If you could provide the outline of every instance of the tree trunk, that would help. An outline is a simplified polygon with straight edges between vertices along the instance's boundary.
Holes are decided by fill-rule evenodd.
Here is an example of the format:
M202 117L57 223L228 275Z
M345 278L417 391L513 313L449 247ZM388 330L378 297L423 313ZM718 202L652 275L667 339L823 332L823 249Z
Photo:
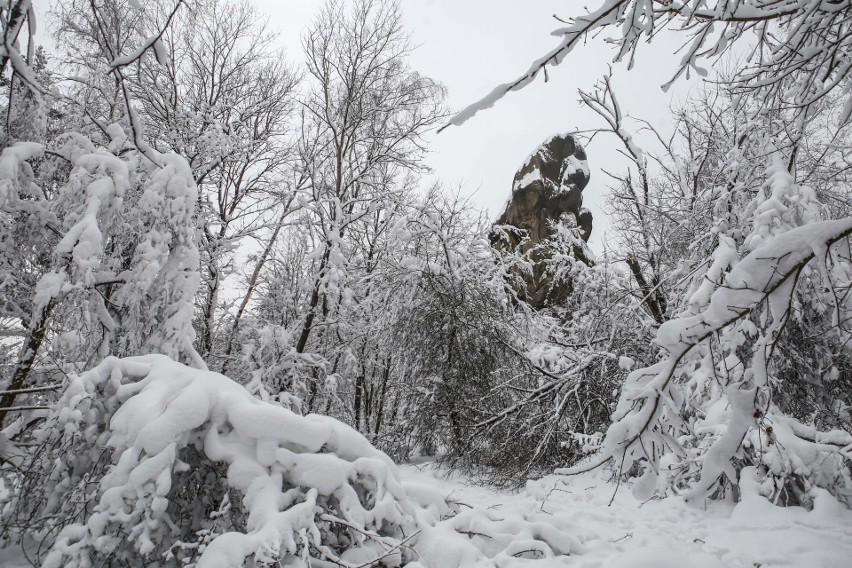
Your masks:
M256 287L263 267L271 254L272 249L277 239L279 233L283 225L286 216L286 212L279 220L268 242L254 268L248 283L248 287L244 296L241 301L233 322L228 336L221 369L221 374L226 374L233 348L233 343L241 321L254 290Z
M642 271L638 261L634 255L631 253L627 255L626 262L632 273L643 295L643 302L647 307L654 320L659 324L665 323L665 300L660 293L651 286L646 279Z
M13 406L18 393L14 392L23 388L35 361L36 357L45 337L48 317L53 306L52 300L43 306L32 324L20 352L19 359L14 371L10 382L6 388L6 393L0 399L0 427L2 427L7 413L7 409Z

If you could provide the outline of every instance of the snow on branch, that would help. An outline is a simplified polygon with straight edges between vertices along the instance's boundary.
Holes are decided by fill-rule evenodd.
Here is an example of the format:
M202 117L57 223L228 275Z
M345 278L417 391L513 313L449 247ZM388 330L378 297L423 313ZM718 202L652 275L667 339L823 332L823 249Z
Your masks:
M21 79L36 97L40 97L44 92L44 88L38 81L31 67L35 45L36 17L31 0L20 0L16 2L10 1L6 7L0 7L0 21L3 25L2 42L0 46L0 73L5 73L7 64L11 63L14 76ZM25 22L28 30L27 58L19 51L19 36Z
M18 205L21 201L20 194L31 190L33 173L28 161L34 158L41 157L44 153L44 145L33 142L17 142L5 148L0 153L0 210L7 210Z
M733 81L738 90L762 94L767 104L805 108L839 87L845 89L847 100L839 123L846 123L852 115L852 99L849 95L848 77L852 68L852 38L846 29L852 10L850 3L821 0L720 0L710 3L705 0L604 0L598 9L568 21L568 25L552 33L562 38L559 45L532 63L522 75L493 89L489 94L455 114L442 129L450 125L461 125L482 110L490 108L508 93L527 87L541 71L547 81L547 66L558 66L581 41L606 28L615 28L616 37L608 41L618 47L613 61L628 60L628 67L632 67L635 53L643 36L650 41L661 27L669 26L688 38L680 61L671 80L663 86L664 91L680 76L692 70L701 77L709 73L698 61L719 58L737 41L744 40L750 44L748 65Z
M115 69L130 65L144 55L149 49L153 50L157 62L162 65L166 65L168 61L168 55L161 41L162 37L171 24L184 0L179 0L172 9L165 22L156 34L149 37L135 50L129 54L117 57L110 63L110 68Z
M548 65L556 66L560 64L563 60L585 36L598 29L617 22L627 0L607 0L601 8L585 16L579 17L566 28L553 32L553 35L562 35L563 39L558 46L539 59L534 62L524 74L509 82L496 87L487 95L478 101L468 106L450 118L449 122L439 130L439 132L450 125L460 126L481 111L490 108L507 94L512 91L520 90L530 84L541 71L546 71Z
M665 411L677 397L671 390L671 383L684 356L699 344L752 312L766 300L772 301L773 328L780 328L783 315L789 308L790 293L801 270L814 259L822 260L832 245L852 234L852 217L839 220L814 222L789 230L758 247L733 266L700 313L671 320L660 326L655 341L667 351L667 357L654 365L634 371L628 376L622 396L605 437L600 454L590 463L560 470L561 474L573 474L588 470L612 460L624 467L643 459L655 465L664 447L677 453L683 450L669 432ZM719 474L731 472L724 462L734 453L746 431L762 417L754 413L758 384L736 383L727 389L734 419L728 425L728 431L709 452L704 462L703 483L705 492L714 484ZM811 439L835 440L834 452L840 451L852 441L852 436L845 432L816 434L809 429ZM752 383L766 384L764 360L762 373L756 362ZM772 329L773 333L760 340L766 349L777 329ZM755 357L766 357L765 349L755 349ZM799 425L787 427L792 430L807 428ZM780 422L789 423L787 417L779 417Z

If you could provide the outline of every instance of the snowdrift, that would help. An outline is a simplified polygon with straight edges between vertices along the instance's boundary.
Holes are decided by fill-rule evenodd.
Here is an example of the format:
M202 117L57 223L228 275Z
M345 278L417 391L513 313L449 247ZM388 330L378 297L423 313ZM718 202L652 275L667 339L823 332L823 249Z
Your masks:
M400 565L412 560L411 542L423 526L434 524L447 509L439 494L417 490L418 501L406 493L393 463L356 431L331 418L316 415L300 416L279 406L257 400L241 386L223 375L186 367L164 356L150 355L123 359L109 358L90 371L74 378L57 407L56 417L64 435L79 438L77 457L71 456L56 472L70 480L80 474L79 451L104 446L112 453L87 520L64 526L44 564L45 568L72 567L158 557L207 568L241 566L248 556L261 563L281 561L285 565L339 565ZM207 511L189 501L206 493L221 494L219 510ZM195 509L194 518L182 518L185 508ZM216 479L217 465L225 480ZM202 478L185 474L204 471Z

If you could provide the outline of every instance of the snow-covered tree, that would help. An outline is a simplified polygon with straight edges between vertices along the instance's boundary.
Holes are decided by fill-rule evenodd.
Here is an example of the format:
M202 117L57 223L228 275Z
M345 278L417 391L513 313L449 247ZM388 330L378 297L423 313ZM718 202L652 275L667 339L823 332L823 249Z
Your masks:
M86 2L60 2L59 39L67 46L68 58L75 63L74 76L88 78L84 84L72 90L84 112L97 123L109 122L121 108L104 107L104 100L116 99L115 86L103 80L104 70L118 65L135 79L123 82L133 99L146 144L161 152L173 151L186 157L199 190L198 209L202 281L197 320L199 351L211 366L221 367L222 350L228 351L228 327L233 328L221 290L240 287L236 280L243 276L235 250L254 238L264 241L292 202L294 190L289 169L291 153L290 120L298 78L281 51L273 48L276 37L248 2L225 4L216 0L197 0L185 8L169 0L148 3L143 7L119 0L111 0L100 7L96 18ZM158 34L151 55L131 60L110 55L126 43L143 42L154 29ZM161 30L158 26L165 20L169 25Z
M0 418L6 418L19 395L42 392L67 371L86 368L108 355L157 351L203 366L194 349L193 300L198 284L198 253L194 238L194 217L197 198L196 185L186 161L174 153L161 153L144 144L137 145L140 124L133 114L123 114L112 124L100 124L100 134L93 139L75 129L58 134L56 126L32 133L25 142L7 138L2 153L2 246L17 251L4 262L3 281L16 283L16 295L10 299L8 316L24 331L16 361L4 369L5 390L0 401ZM13 56L16 76L26 74L37 104L46 104L37 75L20 56ZM21 436L31 410L38 411L39 404L24 405L7 435ZM112 68L119 92L124 94L121 68ZM142 56L147 44L132 47L131 56ZM133 108L130 99L123 100L124 109ZM51 110L44 106L40 114L48 116ZM94 18L101 15L94 7Z
M357 424L362 420L365 375L382 372L366 330L377 322L371 278L390 247L390 230L407 212L423 168L423 135L441 119L442 87L412 70L407 59L411 48L402 24L399 5L390 2L364 1L347 6L339 2L328 2L303 38L307 64L298 147L299 190L294 201L300 209L286 219L279 243L271 249L287 289L265 286L263 305L280 305L287 313L273 316L288 323L285 330L275 321L276 330L261 334L246 355L256 360L255 369L264 375L278 368L274 382L299 397L307 410L333 410Z
M630 374L608 443L621 444L626 453L608 451L622 469L635 465L647 475L643 491L691 490L697 497L729 495L728 486L736 487L740 467L761 466L764 494L781 503L808 503L810 485L822 486L848 501L849 465L843 449L814 443L821 435L841 439L852 427L844 410L848 400L849 353L846 344L848 326L843 307L847 295L845 237L839 236L840 248L826 248L826 255L816 252L794 271L780 278L786 282L783 294L758 286L749 305L724 296L733 275L745 279L736 287L751 287L763 270L777 270L788 250L761 256L760 250L771 250L773 240L794 229L806 240L808 225L830 218L832 212L848 214L841 206L826 207L819 199L849 194L842 167L847 128L836 128L837 109L827 104L812 105L805 125L795 113L753 113L750 99L733 99L719 91L680 113L677 133L663 145L664 156L641 152L623 128L610 128L625 140L636 174L619 177L615 203L623 208L620 220L628 242L653 242L645 256L630 265L643 303L662 292L676 319L661 322L656 341L669 361L684 357L669 370L671 391L664 390L655 416L633 431L626 424L640 413L638 400L648 392L648 369ZM737 307L731 314L733 320L716 322L712 332L674 354L672 350L685 316L709 310L717 296ZM735 411L721 411L739 392L750 388L755 396L749 416L735 428ZM618 103L607 83L594 95L582 95L612 122ZM636 266L667 275L652 291L643 286ZM796 244L815 251L828 246L819 240ZM772 421L796 424L787 434ZM796 182L796 177L814 182L820 191ZM664 437L651 440L644 432L657 431ZM638 234L656 236L650 241L631 238ZM628 448L635 441L642 447L635 455ZM637 199L637 187L643 188L644 199ZM757 255L758 261L737 265ZM818 269L822 262L832 269Z
M228 349L229 335L221 291L230 276L232 288L242 284L232 281L243 276L235 250L251 239L265 240L269 232L275 233L276 222L289 212L295 190L289 170L292 153L291 121L298 75L288 65L282 51L273 49L276 38L253 6L246 2L226 3L215 0L196 1L193 9L182 13L172 21L162 40L169 54L168 66L149 60L140 70L142 76L136 97L143 105L142 116L153 135L152 145L175 150L188 158L199 187L203 286L198 323L200 352L214 369L224 366L218 361Z

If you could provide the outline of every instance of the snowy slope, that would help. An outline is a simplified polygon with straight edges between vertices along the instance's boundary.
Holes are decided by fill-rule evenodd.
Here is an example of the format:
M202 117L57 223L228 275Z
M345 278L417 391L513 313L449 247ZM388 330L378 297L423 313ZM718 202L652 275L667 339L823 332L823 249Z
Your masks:
M577 539L581 545L579 553L536 560L520 558L498 559L494 564L502 567L653 568L849 568L852 564L852 512L844 509L829 497L818 498L814 511L775 507L761 497L748 495L737 505L713 504L707 511L688 505L680 498L672 498L641 503L630 494L630 488L622 486L609 506L615 487L597 473L565 478L551 477L529 483L518 493L498 492L466 483L458 476L442 478L429 466L406 465L401 468L404 480L433 485L461 505L462 512L473 507L480 516L486 512L493 518L556 528L566 543ZM482 550L492 538L470 534L471 541ZM488 532L484 524L480 533Z

